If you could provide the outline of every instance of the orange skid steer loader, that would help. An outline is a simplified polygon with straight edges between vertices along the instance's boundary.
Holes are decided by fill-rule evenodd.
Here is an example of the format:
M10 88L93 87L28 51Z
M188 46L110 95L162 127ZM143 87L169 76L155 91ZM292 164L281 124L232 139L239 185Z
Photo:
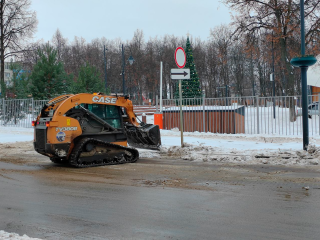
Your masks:
M139 154L134 147L152 149L159 149L161 144L160 131L158 125L147 124L142 122L138 123L133 108L132 102L125 96L107 96L100 94L94 94L83 93L72 95L63 95L50 100L42 109L36 120L32 122L34 129L34 148L39 153L49 157L52 162L57 163L68 164L77 167L84 167L126 163L131 163L137 161Z

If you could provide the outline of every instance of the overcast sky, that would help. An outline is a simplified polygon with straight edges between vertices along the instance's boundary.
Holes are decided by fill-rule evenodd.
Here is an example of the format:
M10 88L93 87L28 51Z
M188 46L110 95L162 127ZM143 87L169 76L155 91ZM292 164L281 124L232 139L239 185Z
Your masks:
M144 34L145 40L156 37L161 37L167 34L179 37L183 37L189 32L191 36L195 38L199 37L203 40L207 40L210 34L210 29L220 25L230 23L231 19L228 8L217 0L120 0L32 0L31 9L37 11L38 29L35 35L35 40L40 40L49 41L58 28L63 36L72 42L75 36L84 38L89 42L95 38L105 37L109 40L119 38L125 41L132 39L134 32L138 29L142 30Z

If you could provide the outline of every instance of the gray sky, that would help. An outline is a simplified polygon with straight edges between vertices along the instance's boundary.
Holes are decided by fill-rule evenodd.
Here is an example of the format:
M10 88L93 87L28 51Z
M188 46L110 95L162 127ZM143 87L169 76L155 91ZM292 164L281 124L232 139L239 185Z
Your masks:
M143 31L145 40L156 37L161 37L167 34L178 37L185 36L189 32L193 38L200 37L201 40L207 40L210 34L210 29L221 24L226 24L230 23L231 19L228 8L217 0L32 0L32 4L31 9L37 11L37 17L39 22L37 31L35 35L35 40L42 39L46 41L50 40L57 29L59 29L64 37L72 41L75 36L85 38L88 43L95 38L105 37L109 40L119 38L123 40L131 40L135 31L139 29Z

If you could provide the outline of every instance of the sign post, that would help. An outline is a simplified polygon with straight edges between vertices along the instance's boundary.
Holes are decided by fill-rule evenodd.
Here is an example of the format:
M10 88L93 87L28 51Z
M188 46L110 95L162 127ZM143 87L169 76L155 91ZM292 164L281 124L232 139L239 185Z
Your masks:
M171 69L171 79L175 80L173 79L179 80L179 92L180 112L180 121L181 141L181 147L184 147L183 140L183 120L182 101L182 79L190 79L190 69L183 69L186 63L186 55L184 50L182 47L178 47L175 51L175 61L179 69Z
M180 108L180 123L181 139L181 147L184 147L183 140L183 118L182 103L182 81L183 80L179 79L179 92Z
M160 65L160 112L162 115L162 93L163 95L162 90L162 71L163 65L161 60Z
M158 113L158 96L156 96L156 109L157 109L155 114L154 115L154 125L158 125L160 129L163 129L163 121L162 104L162 60L160 63L160 110Z
M171 79L175 79L177 80L182 79L182 80L186 79L190 79L190 69L171 69Z

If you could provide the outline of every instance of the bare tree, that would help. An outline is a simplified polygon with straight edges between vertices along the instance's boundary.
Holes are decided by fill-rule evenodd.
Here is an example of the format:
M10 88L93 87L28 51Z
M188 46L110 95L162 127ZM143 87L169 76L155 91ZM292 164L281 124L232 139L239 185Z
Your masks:
M24 44L32 35L35 32L37 24L36 14L35 11L28 10L31 4L31 0L1 0L0 3L0 46L1 78L1 86L4 86L4 62L7 57L15 56L23 51Z
M285 79L284 89L286 94L292 95L296 94L296 89L297 89L294 72L290 63L291 58L299 54L299 48L295 48L294 42L299 41L299 34L300 14L299 0L224 0L225 3L231 7L231 9L236 10L239 14L235 19L233 23L236 28L234 34L238 35L249 34L258 34L262 31L268 31L274 35L269 34L269 42L274 41L276 47L279 52L281 73ZM307 53L319 54L319 49L313 42L318 40L320 35L320 22L319 18L320 6L320 0L305 0L306 40ZM295 122L295 107L290 105L290 120Z
M221 25L211 30L211 39L216 49L216 51L218 55L219 76L218 85L219 83L221 88L222 87L230 84L230 64L229 59L231 48L232 42L230 36L231 36L231 32L227 26L225 25ZM221 94L224 94L223 90Z
M52 43L54 47L57 51L58 62L62 60L62 55L64 51L63 51L67 44L67 39L63 37L59 29L58 28L52 38Z

